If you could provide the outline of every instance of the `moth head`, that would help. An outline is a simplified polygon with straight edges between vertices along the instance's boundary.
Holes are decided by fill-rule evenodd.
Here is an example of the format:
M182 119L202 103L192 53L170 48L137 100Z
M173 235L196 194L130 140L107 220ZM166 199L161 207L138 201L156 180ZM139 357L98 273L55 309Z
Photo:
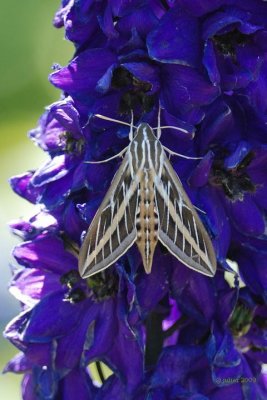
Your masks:
M147 141L156 141L157 139L157 137L152 129L149 124L145 123L141 123L137 128L135 132L134 139L134 140Z

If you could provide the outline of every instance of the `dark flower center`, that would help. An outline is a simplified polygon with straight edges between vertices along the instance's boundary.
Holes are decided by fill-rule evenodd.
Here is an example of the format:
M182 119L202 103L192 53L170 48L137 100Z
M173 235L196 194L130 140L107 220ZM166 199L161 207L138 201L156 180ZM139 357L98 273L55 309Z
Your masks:
M166 10L169 10L170 7L167 1L165 0L161 0L161 3Z
M73 137L71 133L66 131L67 132L63 132L60 136L60 141L63 146L64 151L69 154L74 154L78 155L81 154L84 148L85 143L84 139L77 139L74 137Z
M105 271L100 273L99 273L87 279L88 285L89 287L92 291L96 300L101 301L106 299L112 297L118 293L118 279L113 273L112 275L109 271Z
M248 39L248 35L243 34L239 30L235 29L231 31L221 35L214 35L213 38L215 45L219 52L225 56L229 56L235 58L236 52L236 47L239 46L243 46L247 43Z
M210 181L213 185L222 187L226 196L233 202L238 201L242 201L246 192L250 193L254 193L256 189L256 185L252 182L250 177L245 170L245 169L250 163L254 156L254 154L250 151L242 161L237 167L230 169L226 169L223 165L223 160L215 161L213 166L212 175Z
M67 287L71 289L72 288L79 282L81 278L77 270L70 270L65 274L60 277L60 282L62 285L66 285Z
M73 289L68 292L65 296L65 301L69 301L70 303L74 303L74 304L82 301L86 299L86 294L84 290L78 287L78 288Z
M237 304L232 315L229 325L230 328L234 337L240 337L246 334L249 330L251 326L253 319L253 311L251 310L242 303L238 303L240 304Z
M64 301L68 301L74 304L84 300L87 296L84 288L81 288L79 285L82 281L80 276L77 270L71 270L66 273L60 277L60 283L68 288L68 292L66 293L64 297Z
M23 319L20 320L20 323L18 329L17 329L19 334L22 334L27 326L31 316L31 312L23 316Z
M250 351L260 353L264 352L266 349L259 344L253 342L253 338L259 337L259 331L264 332L267 327L266 317L259 315L254 316L254 310L249 308L249 307L240 301L235 308L230 321L229 326L234 338L235 346L239 351L244 352Z
M149 112L153 108L154 102L154 96L147 93L151 90L151 84L140 80L124 68L120 67L113 71L112 84L113 89L119 89L122 93L120 101L120 114L130 114L131 110L133 110L139 107L142 112Z

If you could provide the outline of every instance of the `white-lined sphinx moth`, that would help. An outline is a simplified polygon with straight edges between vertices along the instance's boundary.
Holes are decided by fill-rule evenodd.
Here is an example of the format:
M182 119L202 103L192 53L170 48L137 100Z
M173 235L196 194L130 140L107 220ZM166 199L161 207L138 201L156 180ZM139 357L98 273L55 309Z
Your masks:
M196 212L166 154L165 150L173 154L159 142L160 127L155 135L152 128L146 123L141 123L137 128L134 135L131 125L129 146L120 153L125 155L121 164L113 179L110 187L89 227L81 248L79 256L79 271L83 279L103 270L112 264L119 258L136 242L142 257L144 268L147 274L151 272L154 252L158 239L177 259L190 268L208 276L214 276L216 269L216 258L210 238Z

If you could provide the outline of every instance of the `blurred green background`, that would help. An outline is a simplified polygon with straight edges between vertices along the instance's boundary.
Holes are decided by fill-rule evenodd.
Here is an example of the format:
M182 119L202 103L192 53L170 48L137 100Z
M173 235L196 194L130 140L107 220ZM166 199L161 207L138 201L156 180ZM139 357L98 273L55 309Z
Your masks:
M64 39L64 29L58 30L52 27L53 16L60 4L60 0L28 0L20 1L10 0L1 2L0 25L1 56L0 67L0 140L1 164L0 172L1 176L0 183L1 187L0 206L0 236L1 267L0 290L0 323L2 331L7 322L15 316L19 310L18 302L10 295L7 288L10 277L10 264L14 262L11 256L12 247L18 242L10 233L7 224L9 220L32 214L32 206L12 192L8 184L8 178L14 175L19 174L29 169L34 169L47 158L27 137L27 132L36 126L39 117L42 113L45 106L59 98L60 92L50 85L47 78L53 63L66 64L73 54L73 45ZM0 375L0 391L1 399L17 400L21 398L20 393L20 385L21 377L11 374ZM6 362L18 351L0 336L0 362L1 372Z

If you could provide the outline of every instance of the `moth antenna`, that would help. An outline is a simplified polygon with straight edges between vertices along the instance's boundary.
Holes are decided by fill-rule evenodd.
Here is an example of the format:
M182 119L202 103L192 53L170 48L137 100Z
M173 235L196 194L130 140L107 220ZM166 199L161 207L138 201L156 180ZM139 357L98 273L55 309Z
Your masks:
M133 132L134 124L133 126L134 118L133 110L131 110L131 122L130 127L129 140L132 141L133 139Z
M157 120L158 124L156 130L157 128L157 139L160 139L161 133L160 119L161 115L161 108L159 103L159 107Z
M161 125L160 130L165 129L172 129L177 130L188 135L190 135L191 139L193 139L195 135L194 131L192 134L185 129L179 127L171 126L162 126ZM154 130L158 130L158 128L151 128Z
M178 156L182 158L194 160L200 160L204 158L202 157L192 157L188 156L178 153L175 152L171 150L164 146L162 146L164 149L165 150L172 156L173 155Z
M128 123L124 121L122 121L115 119L104 116L100 114L94 114L94 116L100 119L101 119L117 123L125 125L131 127L136 128L136 127L132 125L132 121L131 124Z
M207 213L203 210L194 205L194 208L200 212L206 215Z
M107 159L99 161L84 161L84 163L93 164L99 164L103 163L108 162L113 159L120 157L122 157L122 156L126 151L128 147L129 146L125 147L120 153L118 153L115 155Z

